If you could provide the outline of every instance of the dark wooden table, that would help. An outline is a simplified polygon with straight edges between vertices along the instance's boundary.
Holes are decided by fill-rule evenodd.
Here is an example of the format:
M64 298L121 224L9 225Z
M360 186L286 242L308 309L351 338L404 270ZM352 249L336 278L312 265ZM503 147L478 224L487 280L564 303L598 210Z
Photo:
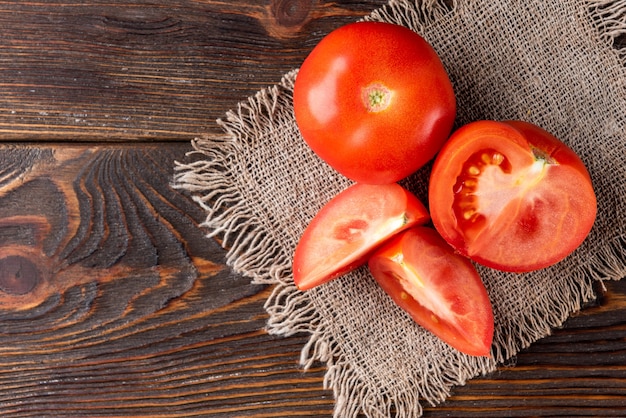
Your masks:
M206 0L97 2L13 1L0 3L0 344L0 415L14 417L73 416L212 416L227 417L332 416L333 394L323 389L323 364L303 373L297 362L307 335L281 338L266 335L264 302L270 291L232 273L224 264L223 251L198 227L205 215L189 197L171 187L174 161L183 159L193 137L219 131L213 120L259 89L277 82L284 73L298 66L317 41L330 30L365 15L386 1ZM530 347L492 375L469 382L442 406L427 409L426 416L480 417L529 416L626 416L626 283L609 283L599 302L568 321L564 328Z

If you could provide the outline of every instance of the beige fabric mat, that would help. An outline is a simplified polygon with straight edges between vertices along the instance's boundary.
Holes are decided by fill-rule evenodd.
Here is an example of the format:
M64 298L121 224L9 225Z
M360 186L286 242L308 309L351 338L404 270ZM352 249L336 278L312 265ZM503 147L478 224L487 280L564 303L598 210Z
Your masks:
M552 268L529 274L507 274L480 267L480 271L492 300L496 324L492 359L474 358L456 352L419 327L386 296L364 268L304 294L294 287L291 275L291 256L300 235L319 207L350 183L321 162L303 143L293 119L291 96L296 69L272 86L245 100L219 122L225 134L193 140L195 151L176 166L175 186L189 191L207 212L206 227L209 237L219 237L228 251L228 261L234 270L250 277L254 282L274 285L274 292L265 305L270 317L266 329L276 334L310 333L310 340L302 350L301 362L305 368L318 361L327 364L325 385L335 393L337 417L348 418L361 413L371 417L420 417L423 402L434 405L445 400L452 388L473 377L493 371L497 365L562 324L570 314L595 297L592 284L597 280L624 278L626 274L626 234L624 230L626 207L626 68L626 49L613 44L626 30L626 1L540 0L484 0L448 2L431 0L422 2L394 1L368 18L403 24L422 34L439 53L451 77L458 99L457 126L479 119L523 119L544 127L577 151L588 167L598 196L599 213L590 237L573 255ZM402 182L426 202L428 167Z

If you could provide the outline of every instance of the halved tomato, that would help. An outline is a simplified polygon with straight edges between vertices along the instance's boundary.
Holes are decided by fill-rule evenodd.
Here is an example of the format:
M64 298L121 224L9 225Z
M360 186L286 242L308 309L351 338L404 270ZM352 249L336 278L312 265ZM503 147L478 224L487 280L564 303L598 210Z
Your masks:
M475 356L489 356L494 332L494 320L490 301L486 290L477 271L468 259L455 253L434 229L417 225L397 235L381 246L372 256L369 261L369 268L374 278L399 306L403 309L419 324L459 351Z
M434 163L429 186L429 206L434 225L444 239L459 252L486 266L506 271L521 272L540 269L556 263L567 256L581 244L592 228L596 214L596 199L591 180L584 164L574 151L548 132L530 123L518 121L477 121L464 126L455 132L441 150Z
M426 209L417 197L396 183L384 185L376 185L354 184L330 200L318 213L306 228L295 250L293 261L293 273L295 284L302 290L310 289L359 267L365 264L370 253L384 241L395 234L411 226L428 222L430 218Z

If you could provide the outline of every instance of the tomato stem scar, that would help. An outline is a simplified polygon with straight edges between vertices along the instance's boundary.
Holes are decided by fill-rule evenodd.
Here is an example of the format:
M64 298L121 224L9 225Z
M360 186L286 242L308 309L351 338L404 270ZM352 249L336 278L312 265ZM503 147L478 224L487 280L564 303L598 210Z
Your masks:
M531 147L531 148L533 155L536 160L540 160L550 165L558 164L557 161L544 151L536 147L532 146Z
M374 113L380 112L388 108L391 102L393 92L381 83L375 82L362 89L362 99L365 106L368 111Z

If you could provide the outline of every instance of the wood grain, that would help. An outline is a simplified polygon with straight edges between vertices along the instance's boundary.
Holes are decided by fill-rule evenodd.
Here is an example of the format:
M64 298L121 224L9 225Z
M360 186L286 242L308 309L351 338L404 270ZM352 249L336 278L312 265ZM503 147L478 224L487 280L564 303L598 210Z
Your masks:
M267 317L263 305L271 290L233 273L224 262L224 252L202 229L204 213L190 197L171 186L174 163L190 151L190 138L219 130L212 121L259 89L272 84L301 61L320 38L334 28L365 15L386 1L240 0L236 1L52 1L0 2L0 314L0 415L10 417L239 417L332 416L334 395L323 387L324 364L317 364L305 373L298 365L299 353L308 336L276 337L263 331ZM626 282L610 283L599 302L568 321L563 329L529 347L493 374L470 381L442 405L427 408L426 417L626 416Z
M284 73L298 66L313 46L329 29L354 20L383 4L383 0L362 2L339 2L284 0L263 1L135 1L80 2L56 1L0 2L0 26L3 30L0 52L0 140L63 141L67 139L88 141L189 140L204 133L218 131L214 121L239 102L260 89L276 83Z

